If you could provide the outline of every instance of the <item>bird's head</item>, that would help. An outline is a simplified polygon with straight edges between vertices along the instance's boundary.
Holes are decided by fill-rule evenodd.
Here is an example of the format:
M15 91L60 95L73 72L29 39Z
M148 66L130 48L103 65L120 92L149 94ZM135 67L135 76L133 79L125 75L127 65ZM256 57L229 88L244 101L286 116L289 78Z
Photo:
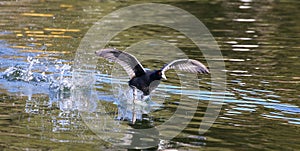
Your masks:
M157 80L161 80L162 79L167 80L167 79L165 75L162 71L163 70L156 70L153 75L152 74L153 79Z

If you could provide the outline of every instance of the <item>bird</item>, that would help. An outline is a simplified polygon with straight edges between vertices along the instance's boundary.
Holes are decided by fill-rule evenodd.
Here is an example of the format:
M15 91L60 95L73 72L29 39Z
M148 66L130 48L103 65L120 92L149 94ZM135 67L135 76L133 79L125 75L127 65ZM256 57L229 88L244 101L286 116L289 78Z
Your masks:
M133 89L133 98L136 99L137 95L137 89L143 92L142 97L142 101L144 97L149 96L152 91L157 88L160 83L162 79L167 80L165 72L171 69L175 69L191 73L208 74L209 72L208 68L205 65L198 61L193 59L180 59L174 60L169 63L164 65L161 69L155 70L146 70L134 55L128 53L123 51L118 50L114 48L104 48L106 49L101 49L95 52L96 55L101 57L111 62L117 63L121 65L128 75L130 79L128 82L129 86Z

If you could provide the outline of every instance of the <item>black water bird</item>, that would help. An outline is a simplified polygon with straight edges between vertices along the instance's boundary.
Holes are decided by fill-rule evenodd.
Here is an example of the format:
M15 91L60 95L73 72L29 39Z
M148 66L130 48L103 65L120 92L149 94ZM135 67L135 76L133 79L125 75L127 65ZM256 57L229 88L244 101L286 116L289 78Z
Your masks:
M143 94L142 99L144 95L145 96L149 95L159 84L162 78L163 79L167 79L165 75L165 72L170 69L176 69L187 72L196 73L200 73L202 74L209 73L209 70L200 62L196 60L190 59L178 59L171 62L163 66L161 69L157 70L145 70L141 64L137 59L136 57L128 53L114 49L102 49L100 50L95 52L98 56L102 57L110 61L120 64L130 77L129 84L130 87L133 88L134 92L134 98L136 98L137 93L136 89L142 90Z

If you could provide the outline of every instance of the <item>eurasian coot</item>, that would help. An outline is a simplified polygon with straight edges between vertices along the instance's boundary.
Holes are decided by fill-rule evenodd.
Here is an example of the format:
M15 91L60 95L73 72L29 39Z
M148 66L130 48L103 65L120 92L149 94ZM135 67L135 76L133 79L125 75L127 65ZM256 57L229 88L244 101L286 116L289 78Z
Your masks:
M166 80L165 72L170 69L177 69L183 71L195 73L199 73L203 74L205 73L209 73L209 70L203 64L196 60L190 59L178 59L171 62L162 67L161 69L157 70L145 70L139 61L132 55L128 53L120 51L116 49L102 49L100 50L95 52L98 56L102 57L110 61L115 62L121 65L130 77L129 84L130 87L133 88L134 92L134 98L136 98L137 93L136 88L142 91L143 93L142 99L144 95L145 96L149 95L159 84L162 78Z

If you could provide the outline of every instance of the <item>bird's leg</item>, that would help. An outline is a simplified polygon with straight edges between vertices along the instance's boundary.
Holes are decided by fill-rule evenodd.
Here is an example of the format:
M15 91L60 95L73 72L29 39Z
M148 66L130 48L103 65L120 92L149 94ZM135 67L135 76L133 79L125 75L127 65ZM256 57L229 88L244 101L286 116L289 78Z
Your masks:
M132 114L132 124L135 124L136 120L136 114L135 107L135 103L137 99L137 90L134 86L133 88L133 99Z
M132 114L132 124L135 124L136 120L136 116L135 105L133 105Z
M133 89L133 98L134 102L133 102L134 104L136 99L137 101L137 90L134 86L132 89Z

